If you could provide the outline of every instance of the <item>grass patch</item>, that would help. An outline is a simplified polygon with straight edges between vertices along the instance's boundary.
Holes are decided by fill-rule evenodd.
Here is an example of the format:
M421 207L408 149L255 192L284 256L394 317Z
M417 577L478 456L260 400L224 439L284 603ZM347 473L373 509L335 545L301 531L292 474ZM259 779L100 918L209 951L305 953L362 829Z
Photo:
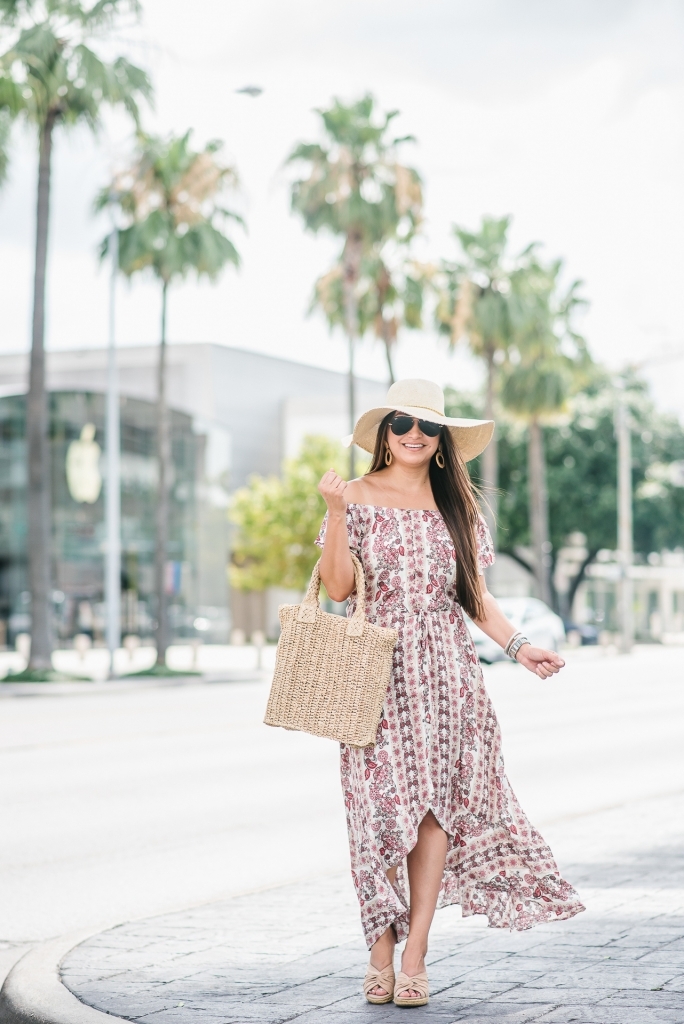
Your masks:
M44 683L67 682L93 682L92 677L69 675L50 669L32 669L28 668L20 672L16 673L9 672L0 682L1 683Z
M165 665L159 665L155 664L151 668L144 670L131 672L118 677L121 678L135 678L139 677L148 678L175 678L191 676L199 676L203 674L195 670L174 670L169 668Z

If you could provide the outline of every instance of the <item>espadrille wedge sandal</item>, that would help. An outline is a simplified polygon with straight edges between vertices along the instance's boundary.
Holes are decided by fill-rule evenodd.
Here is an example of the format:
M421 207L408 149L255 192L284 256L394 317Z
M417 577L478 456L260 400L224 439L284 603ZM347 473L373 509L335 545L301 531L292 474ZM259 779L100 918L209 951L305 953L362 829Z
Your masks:
M401 1007L422 1006L427 1004L429 1000L429 985L427 973L424 972L411 977L400 971L396 976L393 1001L396 1005ZM419 992L419 996L414 998L403 996L401 995L409 990L413 990Z
M382 970L377 970L369 964L363 985L363 992L368 1002L374 1004L383 1004L392 1001L395 988L395 973L393 964L390 964ZM380 987L384 990L386 994L382 996L372 994L372 990L376 987Z

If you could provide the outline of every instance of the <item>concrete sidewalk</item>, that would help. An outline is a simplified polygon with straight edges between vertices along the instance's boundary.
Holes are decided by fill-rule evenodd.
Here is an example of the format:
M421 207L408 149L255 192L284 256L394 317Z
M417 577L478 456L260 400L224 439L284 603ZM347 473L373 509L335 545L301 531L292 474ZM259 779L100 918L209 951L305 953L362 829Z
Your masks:
M429 957L432 996L429 1006L414 1013L438 1022L536 1022L590 1024L681 1024L684 1020L684 837L680 794L576 818L555 829L555 840L569 839L585 853L580 863L562 868L579 889L589 909L573 921L546 925L518 935L487 929L483 918L461 919L458 908L443 909L436 916ZM293 1020L315 1024L404 1020L403 1009L367 1006L359 991L368 957L360 934L355 898L348 877L336 875L252 894L122 926L96 936L74 949L62 962L62 981L82 1002L118 1017L161 1024L272 1024Z
M346 872L347 850L335 744L262 726L267 682L158 687L84 685L88 692L3 701L0 725L0 816L4 824L0 856L0 974L29 949L3 989L25 997L21 1014L8 1015L0 997L1 1024L105 1024L107 1019L89 1003L124 1018L206 1024L296 1020L399 1020L403 1010L366 1006L359 992L366 961L353 892ZM413 1013L442 1020L551 1020L591 1024L684 1022L684 952L682 854L684 850L684 661L680 651L662 648L638 649L627 658L588 648L571 653L566 670L547 685L507 662L484 670L502 726L508 773L522 805L550 844L565 875L577 886L589 910L578 918L520 935L488 931L480 918L462 921L456 908L438 912L430 954L431 1005ZM66 981L84 1001L79 1003L57 979L57 965L63 960ZM50 1012L42 1017L36 1010L38 988Z

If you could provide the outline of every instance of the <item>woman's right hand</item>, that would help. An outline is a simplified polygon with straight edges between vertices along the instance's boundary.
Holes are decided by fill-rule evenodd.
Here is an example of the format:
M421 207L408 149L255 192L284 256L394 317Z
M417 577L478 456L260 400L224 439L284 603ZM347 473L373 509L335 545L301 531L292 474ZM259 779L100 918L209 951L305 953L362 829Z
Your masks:
M336 513L343 516L346 515L347 503L345 499L345 492L348 486L348 482L343 479L332 469L324 474L318 486L319 491L323 497L330 513Z

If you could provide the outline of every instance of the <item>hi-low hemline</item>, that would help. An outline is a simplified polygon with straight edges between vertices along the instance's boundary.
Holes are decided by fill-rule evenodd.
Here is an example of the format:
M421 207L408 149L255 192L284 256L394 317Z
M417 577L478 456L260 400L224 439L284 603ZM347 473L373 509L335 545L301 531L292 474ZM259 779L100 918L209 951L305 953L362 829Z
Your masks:
M361 560L365 572L367 618L398 630L390 683L374 744L365 748L341 747L341 772L350 847L352 874L360 906L363 931L369 947L393 924L400 940L408 933L408 889L405 860L417 840L418 825L429 809L449 837L447 860L437 907L460 903L463 916L486 914L490 926L523 931L545 921L566 919L584 910L576 891L561 876L548 846L526 818L505 775L499 726L483 680L480 664L455 591L456 554L444 521L437 510L399 509L354 504L347 507L347 526L350 548ZM484 519L480 517L477 540L480 571L494 561L492 545ZM398 868L394 886L385 873L394 865ZM327 516L317 542L323 546ZM352 594L347 615L355 609Z

